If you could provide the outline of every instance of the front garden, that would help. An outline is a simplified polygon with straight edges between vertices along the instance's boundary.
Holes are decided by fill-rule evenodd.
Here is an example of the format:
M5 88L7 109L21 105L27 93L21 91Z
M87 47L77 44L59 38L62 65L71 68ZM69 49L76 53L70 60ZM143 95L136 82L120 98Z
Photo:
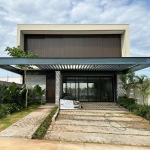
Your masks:
M121 74L120 76L122 87L125 91L125 93L126 93L128 97L130 97L134 98L136 102L144 105L148 105L149 103L150 87L150 79L145 75L138 76L133 72L130 71L126 74Z
M122 87L126 92L126 95L122 96L119 97L117 103L118 101L118 104L126 108L130 111L136 115L140 116L150 121L150 108L149 104L150 86L150 80L147 76L143 75L141 76L137 76L132 72L130 71L126 74L124 74L120 75L120 76ZM130 95L129 95L131 91L132 88L133 94L131 98ZM139 101L141 102L139 105Z
M4 130L5 129L16 122L30 113L37 109L40 105L34 105L30 106L26 109L24 109L19 112L15 112L0 119L0 131Z
M1 85L0 86L0 118L2 118L6 116L15 112L18 112L24 110L26 107L26 87L24 84L22 87L18 87L15 83L11 83L13 84L7 87L5 84ZM28 89L28 95L27 93L28 100L27 102L28 106L29 106L37 105L42 104L46 102L42 99L42 97L45 93L45 90L41 90L43 89L38 85L37 85L32 89Z
M136 103L135 99L127 97L127 95L123 95L125 96L121 96L119 97L117 103L118 101L118 104L126 108L134 114L142 117L150 121L150 106L146 105L140 105Z

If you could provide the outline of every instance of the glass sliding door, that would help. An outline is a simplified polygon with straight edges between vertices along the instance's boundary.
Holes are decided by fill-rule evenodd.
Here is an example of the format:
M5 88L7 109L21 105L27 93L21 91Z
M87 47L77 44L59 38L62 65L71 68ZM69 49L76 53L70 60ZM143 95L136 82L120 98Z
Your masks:
M67 95L72 97L75 98L76 98L76 82L75 77L68 77L67 80L67 84L66 91Z
M112 82L112 78L110 77L102 77L100 78L100 82L101 90L100 88L101 93L101 97L100 101L106 102L110 102L113 101L113 97Z
M71 96L76 99L80 101L87 101L104 102L110 102L114 101L113 96L113 77L102 77L98 76L93 77L87 76L89 77L64 77L63 82L63 92L67 94L65 95Z
M79 100L82 101L88 101L88 97L87 88L87 77L79 77Z
M100 101L100 86L99 77L88 77L88 100L91 101Z

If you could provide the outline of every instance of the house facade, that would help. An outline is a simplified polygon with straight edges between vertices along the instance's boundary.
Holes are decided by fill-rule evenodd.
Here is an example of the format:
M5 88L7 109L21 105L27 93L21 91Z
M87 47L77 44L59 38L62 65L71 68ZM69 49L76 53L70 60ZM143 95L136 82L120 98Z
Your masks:
M119 75L123 69L120 71L119 65L115 66L107 64L103 65L97 65L90 62L91 58L93 61L102 58L102 59L109 58L116 58L129 57L130 55L129 25L127 24L117 25L113 24L105 25L94 24L88 25L29 25L17 25L17 46L20 46L23 51L27 52L32 51L33 53L38 54L39 58L47 59L51 59L57 62L57 59L68 60L77 60L66 65L62 64L44 65L37 65L37 68L35 69L36 73L28 75L28 85L32 87L38 84L44 88L46 88L46 101L49 103L59 103L59 99L64 95L70 96L80 101L89 102L112 102L116 101L117 96L120 92L124 92L119 88ZM79 59L81 62L86 60L86 64L79 63Z

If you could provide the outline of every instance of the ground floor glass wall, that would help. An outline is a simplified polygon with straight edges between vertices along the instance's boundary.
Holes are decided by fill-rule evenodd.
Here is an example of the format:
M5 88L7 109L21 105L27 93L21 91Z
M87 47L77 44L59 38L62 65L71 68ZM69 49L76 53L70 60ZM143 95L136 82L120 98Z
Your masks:
M112 77L64 77L63 82L63 92L67 94L65 95L71 96L76 99L82 101L101 101L105 102L104 101L108 102L113 101L113 82Z

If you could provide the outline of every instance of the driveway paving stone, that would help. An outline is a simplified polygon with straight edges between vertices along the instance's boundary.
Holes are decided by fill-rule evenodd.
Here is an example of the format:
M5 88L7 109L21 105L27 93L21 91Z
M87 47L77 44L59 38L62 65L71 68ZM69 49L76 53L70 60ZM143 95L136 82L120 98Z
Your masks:
M83 109L79 110L61 110L56 121L51 124L45 136L45 139L61 141L80 142L104 143L109 144L115 144L141 146L150 146L150 125L148 121L138 116L135 116L125 109L119 106L118 106L114 103L82 103ZM95 106L95 111L94 108L94 104Z
M26 138L30 139L31 138L33 134L37 129L40 125L41 123L50 112L54 106L51 106L49 103L48 105L44 105L40 107L36 110L32 112L15 123L9 127L4 130L0 132L0 137L5 137L22 138Z

